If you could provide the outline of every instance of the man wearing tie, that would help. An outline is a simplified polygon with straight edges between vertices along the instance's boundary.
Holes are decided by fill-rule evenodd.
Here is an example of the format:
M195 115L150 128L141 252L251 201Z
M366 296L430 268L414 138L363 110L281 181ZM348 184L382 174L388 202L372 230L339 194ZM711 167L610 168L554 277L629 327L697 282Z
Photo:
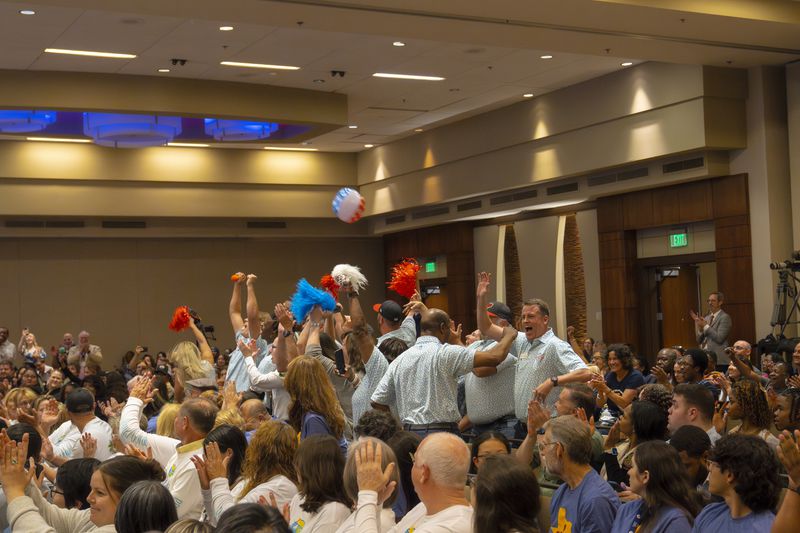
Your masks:
M725 369L729 365L730 359L724 350L728 345L727 339L732 326L731 316L721 309L724 299L723 295L720 291L709 294L707 302L708 306L708 314L703 318L692 310L690 314L695 323L695 330L697 341L702 349L708 350L717 354L717 369Z

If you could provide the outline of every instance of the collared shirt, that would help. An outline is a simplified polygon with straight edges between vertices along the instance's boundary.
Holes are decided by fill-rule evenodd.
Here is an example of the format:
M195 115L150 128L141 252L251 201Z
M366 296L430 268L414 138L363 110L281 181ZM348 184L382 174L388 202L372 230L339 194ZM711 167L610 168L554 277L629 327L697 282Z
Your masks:
M365 366L365 373L352 396L352 402L353 424L356 425L364 413L371 409L370 399L375 390L388 369L389 363L377 347L373 347L372 353Z
M203 454L203 438L185 445L178 445L175 449L175 453L166 466L166 486L174 498L179 519L186 518L199 519L204 509L200 483L196 468L191 460L192 456Z
M418 338L415 346L405 351L392 362L371 398L371 402L395 407L401 422L405 424L457 423L460 417L457 405L457 381L458 377L472 371L474 364L474 353L461 346L440 343L435 336L423 336Z
M244 336L241 331L237 331L235 337L235 342L237 347L230 355L225 381L234 381L237 393L249 391L250 385L250 379L245 364L243 355L238 346L239 341L242 340L246 343L251 340ZM259 336L255 343L259 351L253 357L257 367L268 351L269 346L267 342Z
M471 372L465 376L465 391L467 415L471 422L478 425L490 423L505 416L514 414L514 393L515 371L517 358L509 354L504 361L497 367L497 373L487 377L479 377ZM466 348L473 353L484 352L492 348L497 343L489 339L474 342Z
M517 359L514 393L515 405L515 415L521 420L527 420L527 407L534 389L550 378L563 375L582 368L586 368L585 364L573 350L569 344L555 336L550 327L544 334L532 341L528 340L524 331L520 331L510 350L511 354L515 355ZM554 387L545 400L546 407L552 411L555 403L561 391L561 387Z
M397 338L405 342L408 348L412 347L415 343L417 338L416 329L416 324L413 315L412 315L405 318L398 329L389 332L381 336L377 339L376 346L380 346L383 341L390 338Z

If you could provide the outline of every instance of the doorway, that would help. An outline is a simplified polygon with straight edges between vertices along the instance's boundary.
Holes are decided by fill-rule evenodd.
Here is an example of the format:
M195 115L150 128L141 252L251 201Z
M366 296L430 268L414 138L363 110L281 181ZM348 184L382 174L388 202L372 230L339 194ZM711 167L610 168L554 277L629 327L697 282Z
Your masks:
M690 316L692 310L704 315L703 303L705 294L716 289L716 267L712 254L696 254L684 258L676 257L651 258L640 260L639 322L642 345L639 349L653 364L657 351L668 346L697 347L694 324Z

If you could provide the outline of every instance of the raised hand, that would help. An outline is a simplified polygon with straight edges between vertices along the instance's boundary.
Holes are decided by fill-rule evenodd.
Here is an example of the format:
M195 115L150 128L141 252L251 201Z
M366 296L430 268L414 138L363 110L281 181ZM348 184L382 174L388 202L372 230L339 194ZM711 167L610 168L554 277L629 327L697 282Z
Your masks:
M84 458L94 458L97 450L97 440L89 433L85 433L81 435L80 444L83 450L83 454Z
M222 410L230 409L234 409L238 407L238 403L240 398L236 390L235 383L232 381L227 381L224 386L223 393L223 403Z
M531 435L536 435L538 432L550 418L550 414L548 410L546 410L540 401L534 399L528 402L527 415L527 421L526 419L528 434Z
M476 291L476 295L479 301L487 296L489 286L491 282L491 274L486 272L482 272L478 274L478 282Z
M258 352L257 341L256 339L252 339L251 338L249 342L245 342L243 338L238 341L238 347L242 353L246 357L253 357ZM282 326L279 326L279 329L282 329Z
M605 449L608 450L614 447L621 439L621 433L619 421L616 421L612 426L607 435L604 446Z
M779 436L780 444L777 450L778 457L789 475L791 486L796 487L800 485L800 431L795 430L794 435L785 429Z
M314 305L309 313L309 318L311 322L320 323L323 318L323 313L322 309L320 305Z
M449 343L463 346L462 335L462 324L459 324L456 326L455 322L451 320L450 323L450 336Z
M242 272L237 272L230 278L238 285L240 285L246 282L247 276Z
M130 397L138 398L145 404L152 402L154 393L151 380L145 377L139 377L137 381L130 392Z
M293 316L286 306L280 303L275 306L274 311L276 318L283 327L285 331L291 331L294 325L295 320Z
M714 413L712 422L714 427L719 434L722 435L724 434L727 427L728 416L728 412L727 408L729 402L718 402Z
M9 439L3 441L0 465L0 482L2 483L3 489L9 502L23 495L26 488L34 477L35 473L35 464L32 457L28 463L29 469L25 469L27 455L29 436L28 434L24 434L20 443Z
M586 413L583 408L575 408L575 416L589 427L591 433L594 434L596 428L594 418L592 415L587 421Z
M796 388L800 388L800 376L796 375L794 375L787 378L787 384L791 387Z
M197 471L200 484L202 490L210 490L210 480L206 468L206 464L202 457L196 455L189 458L194 465Z
M574 326L568 326L567 329L567 338L570 339L574 338L575 328Z
M412 300L405 304L403 310L405 315L411 313L415 314L419 314L423 313L428 310L427 306L421 301Z
M227 477L227 467L230 461L230 456L223 456L219 448L218 443L212 442L205 446L205 470L209 480Z
M254 285L256 280L258 279L256 275L254 274L248 274L246 277L246 285L249 287Z
M287 524L290 524L290 512L289 503L284 504L283 509L279 509L276 498L274 492L270 491L268 499L262 495L259 498L258 503L263 506L269 506L273 507L281 512Z
M380 504L390 496L396 485L396 482L390 481L391 475L395 467L394 463L388 464L384 470L381 466L382 458L382 450L381 446L372 441L366 441L358 450L355 456L357 480L359 490L365 490L377 492Z
M125 455L128 455L143 460L148 461L153 459L152 448L148 447L145 453L135 446L127 444L124 451Z

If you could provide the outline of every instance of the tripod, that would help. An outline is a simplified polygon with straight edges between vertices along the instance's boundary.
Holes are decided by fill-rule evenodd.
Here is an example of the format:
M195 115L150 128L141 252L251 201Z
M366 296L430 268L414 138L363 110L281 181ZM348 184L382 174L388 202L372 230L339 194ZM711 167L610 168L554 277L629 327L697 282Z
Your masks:
M779 276L779 280L776 286L776 297L771 322L773 328L778 325L781 326L779 338L783 338L785 329L790 324L799 322L791 320L799 305L798 299L797 282L800 281L790 270L784 269L778 271ZM791 304L787 314L787 302L791 297Z

